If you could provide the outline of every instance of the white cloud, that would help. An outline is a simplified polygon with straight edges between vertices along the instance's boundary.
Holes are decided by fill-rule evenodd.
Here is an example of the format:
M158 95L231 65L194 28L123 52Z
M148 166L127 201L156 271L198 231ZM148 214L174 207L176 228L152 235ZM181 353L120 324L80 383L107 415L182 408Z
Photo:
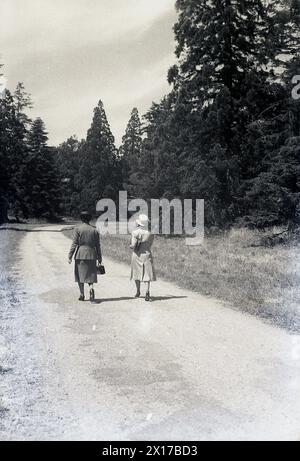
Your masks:
M49 0L1 0L1 26L0 33L1 39L9 43L16 43L20 38L32 42L36 41L36 46L54 47L61 41L80 43L83 38L88 37L89 41L103 42L109 40L115 40L130 32L144 31L158 18L174 7L174 0Z

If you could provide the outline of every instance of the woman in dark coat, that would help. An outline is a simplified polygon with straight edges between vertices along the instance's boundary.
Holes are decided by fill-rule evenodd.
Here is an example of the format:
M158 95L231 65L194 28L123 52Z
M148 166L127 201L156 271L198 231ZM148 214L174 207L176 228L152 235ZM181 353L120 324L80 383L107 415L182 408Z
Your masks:
M70 249L69 256L69 262L70 264L75 253L75 280L78 284L80 292L79 301L85 301L84 288L84 284L87 283L90 287L90 300L94 302L95 294L93 284L97 282L97 260L100 265L102 262L102 258L99 233L96 228L91 225L90 226L91 216L88 212L83 212L81 215L82 224L76 226L74 233L73 242Z

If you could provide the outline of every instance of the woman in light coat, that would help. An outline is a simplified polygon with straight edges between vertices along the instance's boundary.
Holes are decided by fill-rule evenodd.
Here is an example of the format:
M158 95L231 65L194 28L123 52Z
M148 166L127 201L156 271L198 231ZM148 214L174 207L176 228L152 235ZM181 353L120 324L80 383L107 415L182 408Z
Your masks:
M150 301L150 283L156 279L151 250L152 245L155 237L149 232L148 227L149 221L147 215L140 215L136 222L137 228L132 233L131 244L130 246L133 250L131 266L131 280L135 280L137 291L135 296L136 298L140 297L141 293L140 287L142 282L146 283L147 289L145 299L146 301Z

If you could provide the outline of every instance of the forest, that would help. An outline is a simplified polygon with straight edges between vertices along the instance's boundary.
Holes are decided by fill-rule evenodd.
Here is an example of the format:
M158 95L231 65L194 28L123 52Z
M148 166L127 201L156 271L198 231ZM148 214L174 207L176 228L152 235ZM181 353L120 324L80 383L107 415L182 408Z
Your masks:
M0 222L5 222L12 217L17 220L40 219L54 221L64 216L77 217L80 210L85 209L95 213L97 201L104 197L117 200L119 190L126 190L129 196L147 199L156 198L205 199L205 225L222 229L237 227L266 228L272 226L286 226L294 229L300 222L300 102L296 76L300 74L300 1L294 0L176 0L178 19L174 27L176 43L174 62L167 75L170 91L161 101L154 102L146 114L139 114L138 108L133 108L121 146L117 149L102 101L96 102L91 125L84 140L73 135L59 146L49 146L46 127L41 117L32 121L28 115L32 103L23 83L19 83L14 91L4 90L0 97ZM4 62L0 70L5 73Z

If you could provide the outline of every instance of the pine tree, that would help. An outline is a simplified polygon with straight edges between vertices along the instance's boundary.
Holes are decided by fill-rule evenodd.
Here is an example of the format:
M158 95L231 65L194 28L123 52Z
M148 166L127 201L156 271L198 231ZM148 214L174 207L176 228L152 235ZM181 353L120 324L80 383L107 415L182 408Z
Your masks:
M278 0L274 2L276 6L273 17L273 36L278 37L274 44L276 51L276 59L275 63L277 67L277 72L284 74L286 71L288 66L289 58L295 57L299 55L300 25L300 4L299 0Z
M18 82L13 96L14 98L16 108L16 112L19 120L26 126L32 122L26 113L27 110L32 108L33 106L32 100L30 94L26 92L24 85L22 82Z
M185 141L181 142L182 148L180 156L181 169L185 172L181 188L184 195L190 190L207 201L207 217L216 224L232 223L240 213L237 198L240 185L248 171L244 166L248 159L248 150L243 146L247 141L245 137L248 125L264 110L266 101L274 102L270 85L275 84L275 61L279 46L273 32L275 10L280 1L246 0L242 1L234 0L177 0L179 19L175 27L175 33L178 45L176 52L180 64L170 69L169 79L178 95L175 111L183 114L182 122Z
M5 192L6 171L5 173L4 169L4 164L3 147L2 149L0 145L0 224L8 220L7 211L7 203L4 196ZM2 109L0 109L1 118L0 124L1 122L0 129L0 133L1 135L2 123ZM3 66L0 62L0 78L4 75L1 73L1 69ZM3 98L2 97L2 92L3 90L0 86L0 98ZM0 99L0 103L2 103L1 99Z
M23 123L18 117L13 97L8 90L4 90L3 94L0 98L0 203L0 221L4 221L8 220L7 213L8 208L13 208L16 201L17 191L17 182L16 177L20 167L20 163L26 152L25 138L26 130Z
M31 217L49 219L54 219L60 214L60 204L61 200L60 193L60 186L58 174L56 170L53 150L48 147L47 143L48 139L44 123L41 118L37 118L32 124L27 140L29 152L20 174L22 179L22 183L20 187L23 196L22 205L24 217Z
M286 56L280 68L281 82L273 86L273 104L268 103L264 111L250 129L251 138L254 154L259 152L261 160L254 174L242 186L244 193L242 218L242 222L255 226L264 226L287 224L291 226L299 222L300 212L300 185L299 181L300 165L300 103L292 98L293 82L293 77L300 74L300 50L299 17L300 5L292 1L284 4L285 10L280 10L280 17L283 17L282 28L285 24L284 49Z
M145 138L143 142L142 149L141 160L138 166L138 175L136 175L136 194L146 198L173 198L179 195L179 184L180 174L179 170L180 166L178 162L181 145L177 143L178 134L182 128L180 120L175 120L173 111L174 103L174 94L172 93L163 99L159 104L153 103L148 113L144 116L145 122Z
M10 208L17 220L24 210L23 203L23 197L22 186L23 182L22 173L27 162L29 154L29 151L26 140L27 135L30 128L31 120L26 112L33 107L31 96L26 91L23 83L19 82L13 95L16 116L19 124L22 128L22 149L16 150L15 152L12 170L13 198Z
M62 203L63 213L68 216L78 216L80 212L80 170L85 142L84 140L80 141L74 136L73 136L56 148L56 167L59 174L62 186Z
M100 101L94 111L94 115L91 127L88 131L86 142L83 149L83 155L80 173L80 178L82 191L80 201L80 206L94 211L97 201L104 197L115 198L118 190L118 176L117 171L118 167L117 152L114 142L114 138L111 132L102 101Z
M141 158L142 146L142 126L137 107L132 110L131 116L126 129L126 132L122 139L122 145L119 150L122 172L123 188L132 194L136 183Z

